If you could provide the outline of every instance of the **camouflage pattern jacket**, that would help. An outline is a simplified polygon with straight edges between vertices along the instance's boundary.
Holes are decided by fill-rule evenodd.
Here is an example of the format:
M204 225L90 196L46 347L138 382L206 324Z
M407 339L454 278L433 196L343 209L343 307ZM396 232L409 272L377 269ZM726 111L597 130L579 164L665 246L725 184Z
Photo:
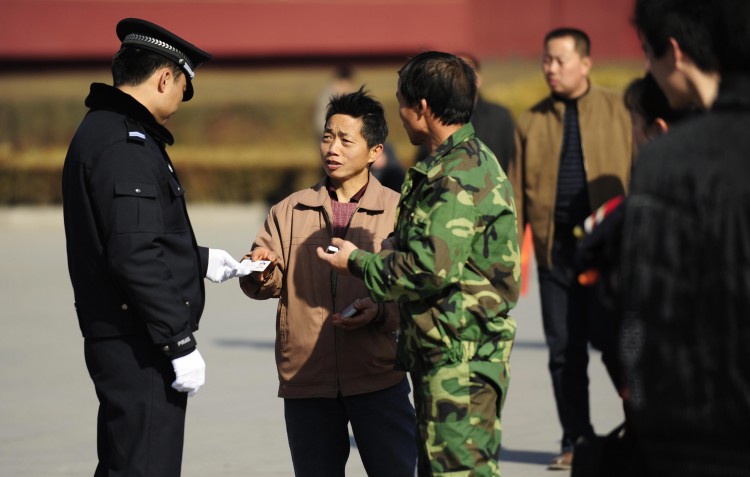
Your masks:
M364 279L373 299L399 302L401 314L401 333L398 349L399 364L408 371L424 371L450 363L461 362L476 363L475 370L489 364L504 363L508 360L516 328L515 321L507 315L519 299L520 261L512 188L492 152L474 136L473 126L468 123L446 140L436 151L408 171L397 213L394 249L373 253L357 250L350 256L348 265L351 273Z

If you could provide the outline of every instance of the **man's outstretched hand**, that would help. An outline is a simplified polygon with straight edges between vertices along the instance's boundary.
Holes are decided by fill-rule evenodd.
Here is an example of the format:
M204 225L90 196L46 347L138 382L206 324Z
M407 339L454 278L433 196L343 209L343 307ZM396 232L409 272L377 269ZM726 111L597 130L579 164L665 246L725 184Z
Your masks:
M329 264L334 270L342 274L349 274L348 265L348 259L352 252L358 248L351 242L337 238L333 238L330 244L339 249L333 253L326 252L322 247L318 247L317 250L318 257Z

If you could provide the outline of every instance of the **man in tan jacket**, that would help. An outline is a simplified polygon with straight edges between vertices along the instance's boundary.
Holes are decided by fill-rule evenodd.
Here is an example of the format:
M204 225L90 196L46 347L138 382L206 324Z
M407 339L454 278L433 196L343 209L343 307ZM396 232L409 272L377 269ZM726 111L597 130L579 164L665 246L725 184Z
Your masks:
M594 431L590 421L587 371L589 342L602 351L602 358L615 384L619 388L619 367L615 358L614 328L598 314L599 302L593 290L582 287L576 280L573 263L576 242L572 232L574 227L604 202L626 192L632 164L632 133L630 117L620 94L591 85L588 75L591 67L589 38L584 32L569 27L550 31L545 37L542 69L551 94L519 117L516 134L517 154L509 166L508 174L514 189L520 233L530 224L537 263L544 329L549 352L549 365L559 418L563 429L562 452L550 465L550 469L570 469L573 444L579 437L592 435Z
M327 109L325 127L320 144L321 158L326 177L313 187L293 193L272 208L248 255L253 260L271 260L269 268L243 278L239 283L247 296L256 299L278 298L276 356L280 384L278 395L284 399L286 427L296 477L323 477L343 475L350 448L348 428L350 422L363 464L369 476L412 477L416 468L415 411L409 400L410 389L405 373L394 369L396 354L396 332L399 328L398 305L372 302L363 281L350 275L340 275L318 259L315 248L327 246L334 237L345 238L364 250L379 251L381 242L393 231L399 194L383 186L369 173L369 166L381 155L388 130L382 105L361 90L332 98ZM345 310L352 305L351 315Z

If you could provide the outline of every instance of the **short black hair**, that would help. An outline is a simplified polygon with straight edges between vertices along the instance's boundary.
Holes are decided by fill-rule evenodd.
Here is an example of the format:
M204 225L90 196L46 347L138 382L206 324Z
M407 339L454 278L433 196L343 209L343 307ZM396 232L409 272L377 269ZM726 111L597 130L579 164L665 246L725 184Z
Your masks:
M717 58L714 52L714 25L716 14L717 2L702 0L636 0L634 11L631 21L656 58L661 58L667 51L669 44L669 38L674 38L685 52L701 71L708 72L717 71L719 66Z
M624 99L625 104L628 109L635 112L643 118L646 127L651 127L658 118L664 119L669 125L687 116L687 112L673 109L670 105L665 95L651 74L647 73L644 77L634 79L625 90Z
M590 56L591 48L591 42L589 36L583 31L577 28L565 27L554 29L547 33L544 38L545 47L550 40L555 39L569 37L573 38L576 50L582 58Z
M113 58L111 67L113 79L113 85L116 87L125 85L130 86L137 86L144 82L159 69L165 67L170 67L175 79L184 73L177 63L162 55L149 50L133 47L124 47Z
M469 122L473 111L477 89L477 79L474 70L462 59L452 54L434 51L428 51L419 54L410 59L399 71L398 86L402 96L410 106L424 99L434 114L444 125L465 124Z
M367 93L362 85L357 92L339 95L332 97L327 107L325 119L326 124L333 115L340 114L362 119L363 124L361 133L367 142L368 149L380 144L384 144L388 134L388 129L382 104Z

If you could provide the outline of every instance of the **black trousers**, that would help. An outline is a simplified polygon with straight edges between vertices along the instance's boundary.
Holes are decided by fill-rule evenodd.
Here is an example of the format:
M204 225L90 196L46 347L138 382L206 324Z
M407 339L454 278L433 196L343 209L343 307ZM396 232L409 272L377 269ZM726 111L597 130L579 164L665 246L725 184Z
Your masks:
M101 339L85 339L84 344L85 361L100 403L97 422L97 448L99 460L94 477L179 477L181 472L187 394L178 392L170 387L175 378L171 361L160 353L144 335Z
M587 372L589 343L602 352L602 360L618 392L622 378L616 350L616 338L617 326L610 313L604 313L596 287L583 287L577 281L577 277L572 265L576 245L575 238L567 229L554 237L552 257L553 266L550 270L539 266L538 271L542 314L545 336L549 352L548 366L551 376L559 420L563 429L562 450L569 451L580 436L591 436L594 432L590 419L589 396L589 381Z
M417 455L415 411L409 399L410 388L406 376L400 383L388 388L370 393L348 397L284 399L286 428L296 477L344 477L351 444L349 439L348 424L350 423L362 462L369 477L413 477L416 467Z

